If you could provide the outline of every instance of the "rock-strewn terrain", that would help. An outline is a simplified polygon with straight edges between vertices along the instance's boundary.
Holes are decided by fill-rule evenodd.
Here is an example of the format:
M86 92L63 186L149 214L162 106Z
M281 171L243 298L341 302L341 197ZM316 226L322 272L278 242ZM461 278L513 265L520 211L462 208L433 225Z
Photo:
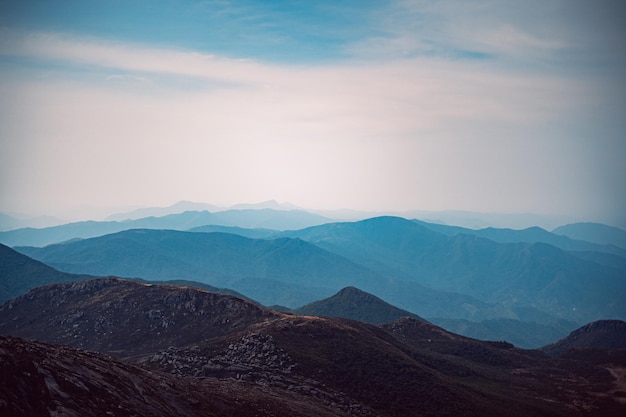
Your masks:
M110 356L65 346L45 344L11 337L0 336L0 415L16 417L41 417L56 416L79 417L160 417L182 416L189 417L259 417L268 416L283 417L346 416L359 414L348 413L338 407L329 406L311 397L294 391L282 390L231 379L206 379L183 378L148 370L130 363L117 360Z
M111 354L118 359L65 347L51 347L25 342L11 342L3 351L4 371L10 376L6 392L31 407L11 414L24 416L54 407L68 407L67 415L106 415L99 410L130 416L134 406L136 415L163 415L147 413L139 402L167 403L180 408L164 415L251 415L268 416L299 415L428 416L622 416L626 410L615 382L620 370L585 362L551 358L541 352L521 350L505 342L484 342L455 335L421 320L407 318L380 327L348 319L293 315L275 312L233 297L186 287L147 285L121 279L111 278L41 287L0 307L0 333L74 346ZM195 401L206 402L214 414L193 414ZM115 411L101 404L128 404L127 411ZM84 408L92 408L91 414L79 411ZM14 404L9 397L3 404Z

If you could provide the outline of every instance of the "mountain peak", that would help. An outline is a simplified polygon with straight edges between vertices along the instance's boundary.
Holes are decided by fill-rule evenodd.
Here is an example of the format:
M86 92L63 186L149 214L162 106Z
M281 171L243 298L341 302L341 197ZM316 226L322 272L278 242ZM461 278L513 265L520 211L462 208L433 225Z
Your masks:
M293 311L299 314L347 318L373 324L378 324L392 322L404 317L409 317L424 321L422 318L408 311L396 307L373 295L359 289L353 286L349 286L342 289L336 294L326 299L314 302Z

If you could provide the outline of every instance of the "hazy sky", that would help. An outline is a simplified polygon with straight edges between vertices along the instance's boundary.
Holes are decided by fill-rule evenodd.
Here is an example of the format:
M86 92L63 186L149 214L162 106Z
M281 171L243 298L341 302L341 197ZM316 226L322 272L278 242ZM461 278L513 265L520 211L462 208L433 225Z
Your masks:
M166 206L182 199L223 205L272 199L320 209L349 208L375 210L461 210L557 214L626 226L626 2L595 0L480 1L356 0L251 1L115 0L0 1L0 211L50 213L77 206Z

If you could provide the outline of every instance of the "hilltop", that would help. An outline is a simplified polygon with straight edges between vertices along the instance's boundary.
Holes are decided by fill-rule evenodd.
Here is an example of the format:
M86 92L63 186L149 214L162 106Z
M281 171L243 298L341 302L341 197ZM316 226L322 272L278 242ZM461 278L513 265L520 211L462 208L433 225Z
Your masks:
M296 309L292 312L303 315L309 315L347 318L373 324L378 324L392 322L404 317L409 317L421 320L423 319L412 313L398 308L373 295L354 287L346 287L333 296L323 300L317 301Z
M573 331L566 337L540 349L551 356L558 356L572 349L581 348L586 348L606 350L611 350L626 349L626 322L619 320L599 320L585 325Z

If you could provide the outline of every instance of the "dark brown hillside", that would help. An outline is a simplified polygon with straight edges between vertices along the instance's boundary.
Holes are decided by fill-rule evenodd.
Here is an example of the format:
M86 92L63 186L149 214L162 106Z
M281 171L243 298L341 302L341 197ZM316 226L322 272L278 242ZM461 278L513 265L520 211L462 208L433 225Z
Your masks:
M516 349L508 344L482 342L452 335L453 341L458 337L458 343L448 346L444 343L428 347L402 342L384 329L359 322L344 319L305 317L286 317L267 324L268 330L278 345L286 351L298 365L294 370L309 378L314 378L324 385L343 392L358 401L364 402L384 415L395 416L530 416L620 415L625 409L614 405L614 400L609 397L613 379L607 370L593 367L582 370L549 359L539 352ZM438 328L425 333L438 333ZM598 396L591 391L606 393Z
M52 415L90 417L169 417L174 416L197 417L259 417L263 416L286 417L330 417L351 415L338 408L329 406L312 397L283 389L268 387L231 379L224 380L210 379L182 378L148 370L130 363L117 360L109 356L65 346L46 344L0 335L0 415L15 417L48 417Z
M573 331L566 337L540 349L551 356L557 356L571 349L578 348L587 348L607 350L611 350L626 349L626 322L619 320L599 320L585 325Z
M275 312L227 295L215 294L193 288L162 285L146 285L121 279L110 278L41 287L0 307L0 333L20 335L107 352L142 366L199 385L211 383L211 387L228 398L236 398L241 386L253 393L263 393L273 400L255 415L285 415L284 410L273 412L275 404L302 408L291 415L317 415L311 409L336 410L336 415L379 415L385 417L434 416L621 416L626 409L616 401L618 393L609 370L584 362L552 359L538 351L524 351L504 342L482 342L449 333L442 329L415 319L406 319L381 327L348 319L293 315ZM69 379L75 385L86 384L87 375L68 377L63 369L56 369L60 374L58 381ZM241 414L249 411L248 406L259 399L243 395ZM186 389L184 384L172 390Z
M0 307L0 334L5 334L114 354L121 357L127 357L149 353L172 346L183 346L245 329L252 324L274 317L278 314L249 302L231 296L207 292L196 288L146 284L118 278L102 278L40 287Z

